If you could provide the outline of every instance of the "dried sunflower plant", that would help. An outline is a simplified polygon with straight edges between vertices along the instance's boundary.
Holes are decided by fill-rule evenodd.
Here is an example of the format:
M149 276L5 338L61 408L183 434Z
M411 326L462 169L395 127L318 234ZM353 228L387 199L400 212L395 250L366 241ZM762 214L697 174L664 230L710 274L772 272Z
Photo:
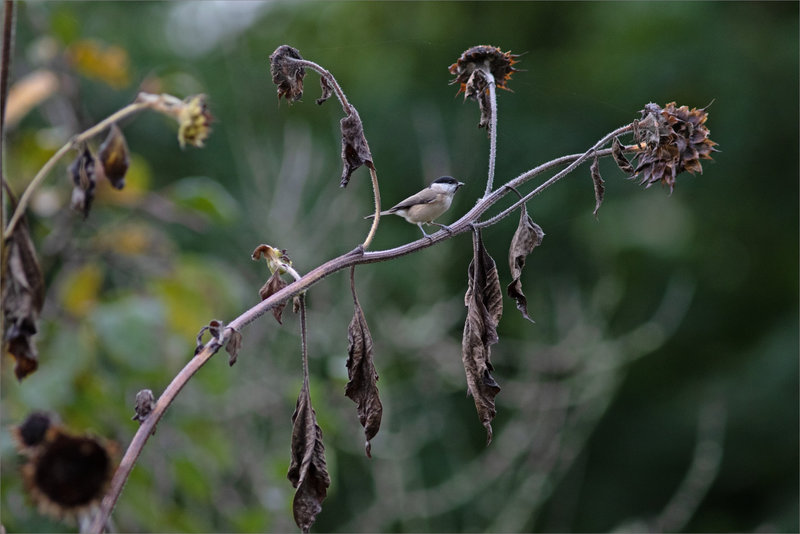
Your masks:
M330 483L321 431L310 398L305 293L331 273L349 268L354 311L348 330L346 395L356 404L356 413L364 431L366 456L371 456L371 440L380 430L382 411L372 337L356 291L355 269L358 265L392 260L470 232L474 256L467 270L462 356L468 390L486 434L487 445L492 441L492 422L496 414L495 398L501 391L491 360L492 346L498 342L497 327L503 312L503 294L498 267L484 246L481 231L518 212L519 222L509 241L510 280L505 291L524 318L530 319L521 281L527 256L542 243L544 233L527 212L527 202L586 163L595 188L595 215L603 202L604 187L598 164L599 158L612 157L624 175L648 187L659 182L672 189L678 174L702 172L701 162L716 150L706 125L707 111L686 106L646 104L639 117L607 134L586 150L545 162L495 187L494 176L498 124L497 89L507 89L519 57L492 46L476 46L465 51L449 68L460 95L478 102L480 113L479 127L488 130L490 151L485 193L470 210L451 225L421 239L387 250L369 250L379 224L381 211L377 169L358 113L330 71L302 57L297 49L283 44L270 55L270 73L279 97L293 103L301 99L307 70L319 74L321 87L320 106L334 95L341 105L342 169L340 186L346 187L355 171L363 165L369 169L376 213L366 238L353 249L302 274L280 246L260 243L251 254L253 260L265 259L271 276L259 291L261 302L229 321L212 320L200 329L193 357L156 399L151 390L140 391L135 400L135 418L140 425L112 476L112 451L98 439L70 434L48 414L34 413L16 430L21 454L30 458L23 470L30 491L49 507L74 513L93 509L81 530L98 533L106 529L114 506L131 471L161 417L193 375L224 346L232 366L243 349L245 327L270 311L279 324L288 301L299 315L303 380L292 419L291 456L288 479L296 490L293 505L294 520L301 530L308 533L321 510ZM33 339L44 293L44 284L24 216L32 192L62 158L73 151L77 156L67 169L74 185L72 204L85 218L90 212L96 180L106 177L117 189L123 187L128 158L126 142L118 125L123 118L149 108L179 121L179 143L201 146L208 135L211 117L202 94L183 99L167 95L140 94L135 102L74 137L51 158L28 185L18 202L4 179L3 183L12 211L3 228L3 349L17 360L15 371L20 380L37 369L38 361ZM86 469L64 464L70 459L92 467L91 492L80 487L68 495L69 507L62 502L69 479L52 480L51 469L64 473L86 473ZM510 192L518 196L508 207L488 216L488 211ZM95 156L89 141L106 130L108 134ZM553 175L526 191L534 179L553 171ZM51 485L36 482L50 477Z

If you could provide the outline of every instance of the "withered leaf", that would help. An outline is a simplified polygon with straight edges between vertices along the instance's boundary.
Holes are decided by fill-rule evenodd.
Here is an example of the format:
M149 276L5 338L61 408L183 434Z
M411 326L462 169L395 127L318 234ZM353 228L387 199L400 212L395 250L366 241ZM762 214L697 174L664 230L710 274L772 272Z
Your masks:
M107 137L99 149L98 158L101 164L102 171L113 187L120 190L124 188L125 184L125 175L129 166L129 150L125 139L119 127L114 123L110 129Z
M301 99L303 92L303 79L305 75L305 69L291 59L301 60L303 59L298 50L288 45L282 45L275 50L269 57L270 61L270 70L273 82L278 86L277 92L279 100L283 95L290 103Z
M198 333L196 339L196 345L194 353L196 355L204 348L204 344L202 340L203 335L207 330L212 337L212 338L217 339L219 338L223 324L220 320L211 320L208 325L203 326Z
M321 105L325 102L332 96L333 92L333 88L325 76L321 76L320 81L322 92L321 96L316 101L317 105Z
M288 284L281 279L280 271L276 270L258 292L262 301L265 300L272 295L287 286ZM282 314L287 302L281 302L272 309L273 315L279 324L282 324Z
M374 365L373 342L364 314L356 295L354 282L351 277L355 310L353 318L348 329L348 359L346 364L349 380L345 389L345 395L356 403L359 420L364 429L366 439L365 450L367 456L371 457L371 440L379 430L382 417L382 407L377 386L378 376Z
M593 212L594 216L596 217L604 198L605 189L604 186L604 181L601 176L599 170L599 161L597 157L595 157L590 167L590 173L593 183L596 201L595 208Z
M2 259L2 286L0 290L4 320L3 344L5 350L15 358L15 375L20 381L38 368L37 352L33 338L37 331L36 323L44 302L44 280L30 236L26 220L22 217L18 222L9 238L5 241ZM16 203L12 200L12 209Z
M341 187L346 187L353 172L361 166L366 164L369 168L374 169L371 153L363 130L363 125L357 111L353 106L349 106L349 114L341 119L340 123L342 136L342 148L343 172L340 184Z
M151 389L144 389L137 392L135 399L135 414L131 419L142 423L153 410L155 406L155 397Z
M507 287L507 294L516 301L516 305L523 317L533 322L527 311L527 299L522 291L521 276L526 260L526 256L532 252L534 248L540 245L545 234L539 226L529 217L525 204L522 204L519 223L512 239L509 251L509 265L513 281Z
M616 163L620 169L626 174L630 175L634 174L635 170L631 163L626 157L623 152L621 142L615 137L612 143L612 155Z
M484 247L479 230L473 234L474 257L468 268L468 287L465 297L465 305L468 309L462 340L462 360L465 370L469 394L473 397L479 418L487 431L487 444L491 442L492 436L491 423L496 413L494 398L501 389L491 374L493 367L490 360L491 346L499 341L496 328L502 314L502 293L495 263Z
M488 80L485 72L479 69L475 69L470 76L466 84L465 93L465 99L470 98L478 101L480 111L481 115L478 127L488 129L491 121L491 111L490 96L488 90Z
M241 349L243 337L240 331L233 329L225 349L229 355L229 366L232 366L236 363L240 349Z
M74 210L82 212L85 220L88 217L94 197L96 184L95 167L95 161L88 147L84 147L82 151L72 163L69 167L68 170L74 186L71 201L71 206Z
M322 508L321 504L326 497L330 481L326 465L324 445L322 441L322 432L316 421L316 416L311 404L307 377L298 397L295 411L292 417L291 462L287 476L296 491L293 501L293 513L296 524L304 532L308 532Z

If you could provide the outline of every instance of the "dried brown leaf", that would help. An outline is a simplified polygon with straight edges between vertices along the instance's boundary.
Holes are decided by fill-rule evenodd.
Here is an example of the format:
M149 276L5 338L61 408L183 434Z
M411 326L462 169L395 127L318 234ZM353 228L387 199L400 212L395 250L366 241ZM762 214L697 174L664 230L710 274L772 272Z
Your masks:
M519 310L525 319L535 322L530 317L527 310L527 299L522 291L521 276L526 260L526 256L532 252L534 248L540 245L545 234L539 226L529 216L524 203L521 210L520 219L509 249L509 265L511 273L512 281L507 287L507 295L514 299Z
M616 163L620 169L625 173L629 175L634 175L635 170L631 163L626 157L623 152L621 142L615 137L612 143L612 155Z
M368 168L374 169L371 153L363 130L363 125L357 111L354 107L350 106L348 115L341 119L340 123L342 136L342 151L343 171L340 186L346 187L353 172L362 165L367 165Z
M282 45L275 50L269 57L270 61L270 70L273 82L278 86L277 92L279 100L283 95L291 103L300 99L303 94L303 79L305 75L305 69L292 60L301 60L303 59L298 50L288 45Z
M15 375L20 381L38 368L37 352L33 338L37 331L36 325L44 300L44 281L26 221L23 217L17 224L3 247L1 293L4 322L3 342L4 350L15 358ZM12 201L12 209L16 203Z
M129 166L129 152L127 144L123 134L119 127L114 123L110 129L107 137L101 146L98 153L98 158L101 164L101 168L104 174L114 188L122 190L125 184L125 175Z
M364 429L366 439L365 450L367 456L371 458L371 447L370 440L376 435L379 430L382 417L382 407L377 386L378 376L374 365L373 342L364 314L356 295L354 282L352 286L355 310L354 315L348 329L348 359L346 364L349 380L345 389L345 395L356 403L359 420Z
M84 220L88 217L95 194L96 181L95 168L95 161L88 147L84 147L82 151L70 165L68 170L74 186L71 201L71 206L74 210L79 211L83 214Z
M243 336L239 331L234 329L231 334L228 342L226 346L226 350L229 355L229 366L233 366L236 362L240 350L242 345Z
M291 462L287 476L296 491L293 502L293 513L296 524L304 532L308 532L322 508L321 504L326 497L330 481L326 465L324 445L322 441L322 431L317 424L315 412L312 408L307 378L300 392L292 419L293 424L291 446Z
M597 157L595 157L590 167L590 173L593 183L596 201L595 208L593 212L594 216L596 217L604 198L605 189L604 186L604 181L599 171L599 161Z
M474 256L468 268L468 289L465 296L465 305L468 309L462 340L462 360L465 370L469 394L473 397L479 418L487 431L487 444L491 442L492 436L491 422L496 414L494 398L501 389L491 374L493 367L490 360L491 352L490 347L499 341L496 328L502 314L502 293L495 263L484 247L479 231L473 234Z
M325 102L332 96L333 92L333 88L325 76L321 76L320 81L322 93L320 97L316 101L317 105L321 105Z
M280 270L276 270L258 292L262 301L279 291L288 285L288 284L281 279ZM273 315L278 323L282 325L282 314L287 302L284 301L272 308Z

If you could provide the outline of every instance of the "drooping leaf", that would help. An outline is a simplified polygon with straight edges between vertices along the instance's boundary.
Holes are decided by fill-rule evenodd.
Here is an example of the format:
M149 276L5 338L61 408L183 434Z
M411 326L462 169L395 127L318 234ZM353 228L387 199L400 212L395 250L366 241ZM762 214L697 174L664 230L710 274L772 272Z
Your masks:
M272 295L287 286L288 284L281 279L280 270L275 270L263 287L258 291L262 301L265 300ZM282 314L287 302L284 301L272 308L273 315L278 323L282 325Z
M353 318L348 329L348 359L346 365L348 372L349 381L346 386L345 395L356 403L359 420L364 429L366 439L365 450L367 456L371 457L371 440L379 430L382 417L382 407L377 386L378 376L374 365L373 348L373 341L366 320L355 291L354 278L354 268L351 268L351 284L355 309Z
M19 380L34 372L38 366L37 352L33 338L37 331L37 321L44 302L44 281L26 221L22 217L3 246L1 294L4 323L3 341L4 351L10 353L15 359L15 374ZM12 200L12 209L16 203Z
M621 142L615 137L612 143L612 155L616 163L620 169L625 173L629 175L634 174L635 170L631 163L625 156L623 152Z
M604 198L605 189L604 186L604 181L601 176L599 170L599 161L597 157L595 157L590 167L590 173L593 183L596 201L595 208L593 212L594 216L596 217Z
M242 341L243 337L240 331L233 329L232 333L226 346L226 350L229 355L229 366L233 366L237 362L238 354L242 345Z
M468 268L468 287L465 297L467 313L462 341L462 360L465 370L469 394L473 397L479 418L487 431L487 444L491 442L492 436L491 423L496 413L494 398L501 389L491 374L493 367L491 363L491 346L499 341L496 328L502 314L502 293L495 263L484 247L479 230L473 234L474 257Z
M516 301L516 305L523 317L533 322L527 311L527 299L522 291L521 276L526 260L526 256L532 252L534 248L540 245L545 234L542 230L531 218L528 214L524 203L521 210L519 223L511 242L509 250L509 266L511 273L512 281L507 287L507 294Z
M95 161L88 147L84 147L80 154L79 154L69 167L68 170L74 186L71 201L71 206L74 210L79 211L83 214L84 220L88 217L95 194L96 181L95 170Z
M303 79L305 75L305 69L292 60L301 60L303 59L298 50L288 45L282 45L275 50L269 57L270 63L270 70L273 82L278 86L277 94L279 99L284 95L289 103L297 101L302 98L303 90Z
M324 445L322 441L322 432L316 421L316 415L312 407L309 389L309 379L307 345L306 311L303 297L300 297L300 306L303 371L303 383L292 418L293 425L291 443L291 460L287 477L291 482L296 491L293 501L293 514L296 523L304 533L309 531L321 509L321 505L327 494L327 489L330 485L330 478L327 470Z
M98 154L98 158L101 164L102 171L113 187L120 190L124 188L125 184L125 175L128 169L130 157L128 147L123 134L119 127L114 123L109 130L109 134L100 148Z
M320 81L322 92L321 96L316 101L317 105L321 105L331 97L333 93L333 88L330 84L325 76L321 76Z
M340 184L341 187L346 187L353 172L361 166L366 164L369 168L374 169L371 153L363 130L363 125L356 109L350 105L348 115L341 119L340 123L342 136L342 148L343 172Z

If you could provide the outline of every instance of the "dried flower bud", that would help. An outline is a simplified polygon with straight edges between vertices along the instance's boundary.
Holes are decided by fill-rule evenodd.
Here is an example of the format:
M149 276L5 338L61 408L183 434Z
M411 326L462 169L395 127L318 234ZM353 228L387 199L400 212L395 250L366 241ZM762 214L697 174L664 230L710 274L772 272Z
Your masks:
M129 151L125 138L117 124L113 124L106 139L99 149L98 156L101 165L98 169L109 181L113 187L120 190L124 188L125 182L124 178L129 166Z
M137 392L135 399L135 414L131 419L142 423L153 410L155 406L155 397L151 389L144 389Z
M305 69L296 63L293 59L299 60L303 59L298 50L288 45L282 45L275 50L269 57L270 63L270 71L273 81L278 87L277 93L279 99L284 95L289 103L302 99L303 91L303 79L305 75ZM323 84L323 95L325 92L325 88Z
M202 147L204 142L209 136L211 131L210 124L213 119L206 102L207 97L201 94L192 96L185 99L178 112L179 131L178 138L181 147L184 147L187 143L197 147Z
M85 220L88 217L94 197L96 184L95 167L95 161L88 147L84 147L82 151L72 163L69 167L68 171L74 186L71 201L71 206L74 210L82 212Z
M663 109L651 102L642 111L642 119L637 123L636 141L646 145L644 150L638 155L638 162L634 176L642 175L638 181L647 187L658 182L669 186L672 192L677 174L686 171L691 173L702 172L701 159L713 159L711 153L717 151L715 142L708 138L710 132L705 123L709 113L704 109L693 108L689 110L688 106L676 107L675 102L671 102Z
M458 94L464 92L466 96L470 96L470 83L475 84L480 82L472 76L476 69L487 70L494 77L495 85L499 88L509 90L506 84L511 78L512 74L518 70L513 67L519 56L508 52L503 52L497 47L481 45L470 48L463 52L456 62L449 67L449 72L457 77L449 83L460 83ZM477 94L478 88L472 88L472 94ZM484 79L483 84L489 81Z

